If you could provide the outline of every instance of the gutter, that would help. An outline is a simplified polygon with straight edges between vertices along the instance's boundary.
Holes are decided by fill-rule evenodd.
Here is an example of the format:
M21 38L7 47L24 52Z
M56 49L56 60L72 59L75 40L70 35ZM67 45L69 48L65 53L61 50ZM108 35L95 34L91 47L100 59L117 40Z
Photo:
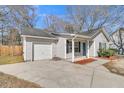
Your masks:
M36 36L25 35L21 35L21 37L25 37L36 38L49 39L57 40L59 38L54 38L50 37L52 38L48 37L44 37Z

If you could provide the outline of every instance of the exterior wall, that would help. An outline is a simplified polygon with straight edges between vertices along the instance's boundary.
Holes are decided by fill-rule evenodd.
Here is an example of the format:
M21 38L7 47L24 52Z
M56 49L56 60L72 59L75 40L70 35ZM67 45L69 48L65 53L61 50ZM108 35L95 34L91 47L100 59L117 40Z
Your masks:
M26 38L24 37L22 38L23 44L22 42L23 46L23 55L25 61L26 59Z
M56 53L56 47L57 49L56 44L57 43L52 43L52 57L56 57L57 56Z
M89 56L92 57L94 56L94 41L90 41L90 45L89 43L90 47L89 52ZM95 54L97 57L96 53ZM95 50L95 52L96 52L96 51Z
M101 42L102 43L106 43L106 47L109 48L109 43L103 33L100 33L99 35L94 38L92 42L90 42L90 49L89 53L90 57L97 56L98 56L97 52L99 49L99 43ZM95 51L94 49L95 47Z
M23 45L24 59L26 61L31 61L33 58L33 45L37 43L40 44L48 44L52 45L52 56L53 58L56 52L55 51L55 45L57 44L54 44L58 41L54 40L47 39L35 38L27 38L23 37ZM45 51L45 50L44 49L44 51Z
M56 57L58 57L66 59L66 38L59 38L59 39L56 45Z
M32 42L26 42L26 61L31 61L32 59Z
M32 42L27 41L26 38L23 38L23 51L24 61L29 61L30 60L31 62L32 58Z

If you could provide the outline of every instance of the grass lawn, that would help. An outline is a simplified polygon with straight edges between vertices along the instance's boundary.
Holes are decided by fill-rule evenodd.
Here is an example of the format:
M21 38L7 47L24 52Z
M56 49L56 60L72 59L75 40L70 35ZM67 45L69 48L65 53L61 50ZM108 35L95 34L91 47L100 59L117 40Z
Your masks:
M21 56L0 56L0 65L5 64L10 64L23 62L23 57Z
M0 72L0 88L40 88L41 86L32 82L27 81L22 79L18 79L18 78L11 75L5 74Z

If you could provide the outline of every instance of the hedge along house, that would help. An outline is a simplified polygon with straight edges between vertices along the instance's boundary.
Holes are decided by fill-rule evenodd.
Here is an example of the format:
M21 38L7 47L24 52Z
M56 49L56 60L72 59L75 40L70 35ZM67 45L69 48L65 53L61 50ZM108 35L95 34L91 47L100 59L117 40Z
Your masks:
M51 59L55 57L58 57L66 60L69 61L73 62L81 59L82 58L96 57L97 55L97 51L102 47L109 48L109 39L108 35L104 29L100 29L91 31L83 32L78 34L62 33L49 33L48 31L37 29L28 28L24 31L22 31L22 35L21 36L23 41L23 45L24 59L26 61L31 61L38 60Z

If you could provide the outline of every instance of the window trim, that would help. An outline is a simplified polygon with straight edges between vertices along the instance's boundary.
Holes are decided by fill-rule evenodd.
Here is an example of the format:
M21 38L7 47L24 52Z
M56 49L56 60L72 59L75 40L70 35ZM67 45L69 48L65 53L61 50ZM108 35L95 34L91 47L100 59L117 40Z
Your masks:
M77 42L74 42L74 52L76 53L80 53L81 51L81 42L79 41ZM67 55L68 53L72 53L72 42L68 40L66 40L66 51ZM77 43L77 45L75 44ZM77 50L79 51L76 51Z
M75 50L76 53L80 53L81 52L80 49L81 51L80 47L81 49L80 45L80 41L78 42L75 42ZM77 48L78 51L76 51ZM77 46L76 44L77 43Z
M68 40L66 40L66 53L71 53L72 51L72 42Z
M99 49L106 49L106 43L99 42Z

